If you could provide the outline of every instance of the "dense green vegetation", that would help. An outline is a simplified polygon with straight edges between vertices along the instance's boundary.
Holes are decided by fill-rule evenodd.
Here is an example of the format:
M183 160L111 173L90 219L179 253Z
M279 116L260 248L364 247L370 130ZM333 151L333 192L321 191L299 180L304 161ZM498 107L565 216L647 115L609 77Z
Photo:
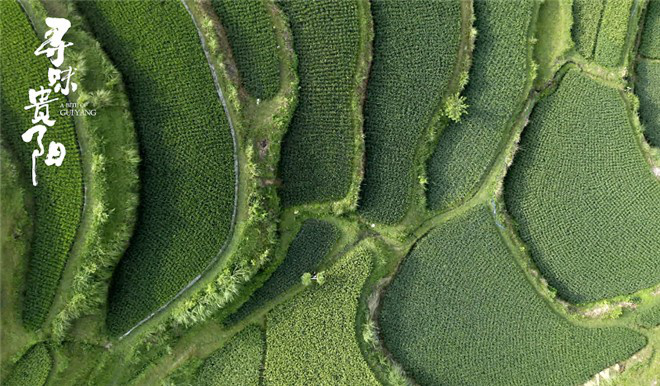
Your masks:
M655 146L660 147L660 63L653 61L643 59L638 62L636 67L637 75L635 93L639 96L640 102L639 112L641 121L644 126L644 133L649 142Z
M3 382L4 386L41 386L45 384L53 363L52 359L45 344L39 343L30 348L19 360L15 365L11 372Z
M136 221L139 189L138 179L139 157L137 138L124 86L120 76L101 47L84 26L77 23L80 17L73 6L66 6L65 0L53 0L43 3L32 0L28 12L34 12L33 20L44 20L47 14L54 17L63 17L76 23L68 32L66 37L72 44L67 50L71 65L77 68L75 76L78 88L71 101L95 111L95 115L76 116L75 123L81 150L85 188L85 202L81 224L76 237L76 242L61 280L61 289L52 306L56 316L49 321L54 336L62 337L73 321L85 315L105 316L110 280L114 269L127 247ZM46 27L37 25L37 29Z
M49 99L58 98L49 105L50 118L57 121L43 136L44 155L36 159L37 186L31 185L32 154L38 147L35 134L33 142L25 143L20 137L33 126L34 108L27 111L23 107L30 105L28 90L48 86L48 69L52 66L46 55L35 56L34 52L41 44L26 16L15 1L3 1L0 5L0 33L3 42L0 50L0 95L2 95L0 113L3 139L16 157L21 177L29 187L26 192L34 197L34 234L30 248L29 267L25 284L26 289L22 316L25 324L32 329L40 327L45 320L53 300L79 224L83 202L82 170L75 129L71 117L58 115L59 105L66 102L66 96L52 92ZM61 166L46 166L44 162L51 141L63 144L66 150L66 156Z
M356 316L360 291L370 271L372 256L372 252L363 245L358 247L342 258L326 272L326 283L322 286L314 285L287 302L273 309L267 317L267 350L264 377L267 384L284 385L332 384L361 385L378 384L361 354L356 338L354 323Z
M359 10L357 0L334 2L318 2L284 1L279 4L289 19L293 36L294 48L298 58L299 90L299 101L283 143L279 171L283 185L280 191L283 204L289 206L300 204L341 200L348 194L352 182L357 133L354 109L358 58L361 48Z
M528 31L538 7L535 1L475 1L474 8L476 19L475 24L478 34L474 49L469 81L465 93L469 107L467 114L460 122L453 122L443 130L436 148L428 163L428 204L431 209L436 210L454 206L476 189L477 185L497 154L500 143L507 133L510 119L521 109L531 83L528 57L530 42L528 38Z
M660 59L660 0L650 0L648 4L642 34L641 43L639 49L640 54L648 58Z
M238 320L281 294L291 287L299 283L303 274L307 272L311 273L316 271L323 258L328 254L341 235L341 231L334 225L325 221L311 219L305 222L290 246L283 261L277 268L265 284L254 293L248 302L243 305L239 311L232 316L232 320Z
M660 305L656 305L656 306L640 314L638 317L639 324L647 328L652 328L660 325Z
M460 1L417 0L413 1L379 1L371 3L375 31L374 44L374 57L368 81L364 117L366 167L359 205L360 212L371 221L390 223L397 222L405 215L411 204L411 191L418 182L417 176L418 168L417 161L420 148L428 138L428 129L439 110L457 59L461 30Z
M605 2L599 29L594 55L594 60L599 64L609 67L614 67L621 63L624 53L624 48L628 31L628 23L630 15L630 11L634 0L604 0Z
M230 233L234 202L234 168L232 136L193 22L180 2L129 2L83 1L77 3L101 43L123 76L134 115L143 162L141 166L141 199L136 232L113 277L109 302L108 327L112 334L121 334L168 302L216 258ZM137 32L149 30L147 36Z
M418 242L403 262L397 275L385 294L381 316L381 329L386 345L401 364L420 384L483 385L566 385L584 383L594 374L618 361L625 359L644 346L647 340L640 334L624 328L585 328L571 324L552 309L529 282L504 243L486 206L481 206L434 229Z
M564 76L557 90L536 106L520 144L520 150L506 179L505 194L507 206L518 225L522 238L530 248L532 256L543 274L565 300L581 303L629 293L660 282L660 261L656 252L660 249L657 229L660 225L660 184L653 175L639 147L634 129L631 125L624 101L619 91L608 87L573 69Z
M271 98L278 92L280 84L280 73L276 39L272 24L270 12L265 1L258 0L250 1L220 0L212 0L213 7L217 13L226 32L232 51L233 57L237 65L242 83L248 92L256 98L265 99Z
M32 339L30 335L25 329L21 319L22 297L29 249L32 233L32 219L29 215L27 209L28 202L25 188L27 181L23 181L23 176L19 175L17 165L4 145L0 142L0 185L2 193L2 199L0 203L0 295L0 326L0 373L6 374L5 366L9 364L9 359L30 345Z
M15 36L6 32L5 14L24 21L20 38L33 37L20 64L19 43L2 44L0 171L0 383L23 385L406 385L649 385L660 374L659 281L660 190L658 149L648 146L658 125L657 60L649 57L646 37L655 30L653 0L209 0L110 1L106 0L8 0L0 2L2 42ZM41 222L29 178L29 151L18 153L4 123L25 114L27 88L47 83L46 72L35 83L6 76L4 63L12 63L11 72L33 73L24 67L46 29L47 16L70 19L66 65L75 67L78 90L67 98L97 111L73 119L85 194L77 228L44 323L36 330L27 329L21 318L34 226Z
M202 386L225 386L232 385L259 386L261 369L265 349L265 342L261 328L255 325L249 325L234 337L223 347L215 352L205 360L199 370L195 384Z
M586 58L592 58L595 47L604 4L604 0L573 0L573 15L574 23L572 29L572 35L578 52Z

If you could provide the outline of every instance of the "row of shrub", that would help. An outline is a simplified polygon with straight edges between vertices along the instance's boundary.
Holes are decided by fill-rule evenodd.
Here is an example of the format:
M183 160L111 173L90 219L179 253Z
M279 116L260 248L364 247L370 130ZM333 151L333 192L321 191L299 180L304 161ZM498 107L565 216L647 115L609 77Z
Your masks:
M412 248L384 295L380 320L381 331L386 345L395 358L419 384L478 385L559 385L582 384L603 369L627 358L647 344L645 336L625 328L589 328L573 325L552 308L529 281L505 244L487 205L475 208L433 229Z
M441 104L457 59L461 34L461 11L459 1L438 1L431 0L407 2L373 2L371 8L374 21L374 54L369 76L364 112L366 167L359 205L360 212L371 221L390 223L398 222L410 208L414 186L419 184L417 176L420 147L428 140L429 129L436 115L443 112Z
M573 68L563 78L557 90L536 105L520 143L520 149L505 180L505 197L507 206L518 225L521 237L528 246L535 261L544 276L565 300L575 303L589 302L637 291L660 282L660 240L657 236L660 225L660 183L653 174L638 143L637 133L630 120L631 114L619 91L590 78Z
M203 272L222 250L232 227L235 193L234 149L232 135L193 21L180 2L129 2L81 1L76 4L89 23L95 35L124 78L133 113L143 161L140 169L141 195L137 226L128 249L114 273L110 293L107 323L110 332L117 335L125 332L165 304Z
M529 34L538 9L538 1L474 1L475 25L478 32L473 53L473 60L468 83L464 94L469 105L467 113L459 122L452 122L441 133L436 149L427 164L428 182L427 198L429 207L433 210L445 209L457 205L477 189L479 183L498 153L499 146L510 128L510 120L521 110L530 88L534 73L530 59L531 45Z
M73 120L70 116L59 116L60 105L67 102L66 96L53 92L49 98L58 98L49 105L50 118L56 120L54 126L49 128L43 138L43 144L47 153L51 140L63 144L67 152L61 167L44 165L46 154L36 159L37 186L32 186L32 153L38 148L35 134L33 142L25 143L21 138L22 134L32 127L33 109L27 111L23 108L29 105L28 90L48 86L48 69L53 66L45 55L35 56L34 52L42 42L34 32L29 20L16 1L1 1L0 6L0 33L2 40L0 51L0 93L2 97L0 115L3 139L14 154L28 193L34 197L34 232L29 254L29 267L26 280L23 312L22 316L26 326L32 329L40 327L47 317L80 222L83 203L83 186L81 160Z

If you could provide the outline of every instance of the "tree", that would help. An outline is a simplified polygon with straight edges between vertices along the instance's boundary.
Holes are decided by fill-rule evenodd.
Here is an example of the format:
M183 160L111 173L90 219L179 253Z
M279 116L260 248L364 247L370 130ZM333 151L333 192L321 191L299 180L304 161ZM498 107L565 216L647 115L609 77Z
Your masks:
M469 107L466 103L466 98L457 93L447 98L445 102L445 113L449 119L455 122L460 122L461 116L467 112L467 108Z
M319 285L323 285L325 282L325 280L324 271L322 271L315 275L316 279L316 281Z
M305 286L309 286L311 284L312 280L312 276L309 272L305 272L301 277L302 284Z

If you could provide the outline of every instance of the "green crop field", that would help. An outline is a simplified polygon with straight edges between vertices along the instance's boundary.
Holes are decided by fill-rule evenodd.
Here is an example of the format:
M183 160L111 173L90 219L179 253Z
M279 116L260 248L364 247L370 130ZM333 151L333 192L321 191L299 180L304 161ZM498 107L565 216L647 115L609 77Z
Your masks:
M372 6L375 34L373 60L368 83L364 122L366 157L366 170L359 204L360 212L371 221L394 223L403 217L410 206L412 188L418 183L416 162L420 147L427 138L427 132L434 116L441 107L440 103L448 85L458 55L460 35L460 5L458 1L432 1L396 2L392 1L374 2ZM419 83L425 85L421 91L418 87Z
M639 315L639 323L644 327L649 328L653 328L660 325L660 306L656 305L656 306L646 311Z
M638 62L636 69L637 73L636 92L639 97L640 103L640 118L644 126L644 133L650 143L656 147L660 147L660 62L643 59Z
M529 70L528 54L530 47L528 31L537 9L536 3L532 1L475 1L474 8L478 34L469 81L465 93L469 107L467 113L460 122L451 123L441 134L438 144L427 165L428 183L427 199L430 209L437 210L455 206L473 192L496 155L500 143L508 131L511 119L522 107L523 100L527 95L529 84Z
M650 0L647 7L645 19L643 26L642 36L639 50L640 54L648 58L660 59L660 1L656 0Z
M255 98L268 99L274 96L280 88L280 76L279 61L277 55L277 43L271 20L271 16L266 1L256 0L252 1L212 0L213 7L217 13L225 30L238 68L242 83L250 94Z
M283 262L277 268L269 278L267 282L252 295L250 299L236 314L232 315L232 320L237 320L247 315L254 310L259 308L293 286L300 283L301 277L305 272L316 272L321 262L328 254L341 235L341 230L328 222L316 220L308 220L303 224L301 229L289 247Z
M327 283L321 286L317 285L288 302L275 308L267 318L266 356L264 378L267 384L287 385L324 384L367 385L378 384L361 355L356 339L354 324L358 306L357 302L362 286L370 272L372 253L364 247L358 247L339 261L327 273Z
M510 211L541 272L567 301L582 303L633 292L656 284L660 279L658 224L660 217L660 183L653 175L639 147L620 92L601 84L576 70L571 70L563 78L557 91L540 103L534 111L520 144L521 149L506 180L505 197Z
M228 344L214 353L204 361L197 374L196 385L205 386L223 386L237 384L248 386L252 385L256 386L260 384L260 369L265 348L264 336L260 328L254 325L250 325L233 338Z
M7 386L41 386L45 384L52 367L53 361L44 343L38 343L30 348L20 359L16 364L10 375L2 383Z
M642 335L623 328L586 328L573 325L559 315L536 293L507 249L487 208L481 206L435 229L419 241L403 262L383 301L381 327L386 345L409 373L422 384L509 385L558 385L579 384L588 380L591 375L631 355L645 345L646 339Z
M586 58L592 58L596 43L600 23L605 0L573 0L573 6L574 22L572 28L572 35L577 49L580 54Z
M230 233L234 201L234 169L232 136L193 23L183 6L176 2L128 2L84 1L77 5L91 25L97 37L123 76L133 110L143 162L140 169L141 189L138 222L129 247L114 274L109 304L108 327L114 334L122 334L162 306L205 269L218 255ZM162 44L172 33L177 37L176 44ZM168 24L160 24L156 15L167 15ZM150 30L147 39L135 31Z
M0 384L23 386L352 385L652 386L660 383L660 114L657 0L0 0ZM69 153L61 168L38 165L39 186L31 186L31 145L23 142L20 135L32 125L27 91L40 85L56 88L68 80L76 84L63 114L58 101L49 106L58 123L43 139L64 142ZM62 67L71 66L71 79L57 78L46 57L33 55L40 44L67 55Z
M24 186L30 186L28 193L34 197L34 233L29 252L29 267L26 279L23 313L23 321L30 329L37 329L45 320L57 290L59 282L79 225L83 201L82 171L75 129L71 117L57 115L59 103L65 103L65 96L53 93L49 99L61 99L51 103L49 111L51 120L55 120L54 126L49 128L43 138L44 154L36 160L37 187L33 187L30 175L32 171L32 153L38 149L36 137L30 143L23 142L21 136L33 126L34 108L27 111L23 107L29 105L28 90L48 86L48 69L51 63L44 55L37 56L32 53L41 45L30 23L17 3L5 1L0 3L1 14L0 33L3 42L0 54L0 71L2 75L0 83L2 137L14 155L24 178ZM44 162L51 141L62 143L67 151L62 166L47 166Z
M594 60L599 64L604 66L613 67L619 65L624 55L624 48L628 30L628 24L630 11L634 0L605 0L594 55Z
M356 124L352 105L355 99L357 64L361 48L360 26L358 0L348 0L336 2L315 2L285 1L280 4L290 23L293 35L293 42L298 61L298 73L300 80L298 106L283 142L279 170L282 181L281 195L284 206L289 206L308 203L340 200L348 194L354 173L353 168L356 149Z

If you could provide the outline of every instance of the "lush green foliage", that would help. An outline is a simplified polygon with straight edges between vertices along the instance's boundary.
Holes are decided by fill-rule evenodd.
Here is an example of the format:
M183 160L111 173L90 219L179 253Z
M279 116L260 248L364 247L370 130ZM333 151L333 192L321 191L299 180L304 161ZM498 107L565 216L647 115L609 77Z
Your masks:
M282 1L281 7L289 19L293 36L294 48L298 58L298 71L300 80L298 104L283 143L279 170L283 185L280 191L284 205L288 206L306 203L331 201L343 199L349 191L354 173L353 168L355 154L356 132L352 105L355 93L355 77L359 52L361 48L357 0L333 2Z
M442 132L437 147L428 163L428 204L432 210L442 209L455 205L476 189L480 180L497 154L499 145L508 129L509 120L522 108L522 101L527 95L529 70L528 55L529 50L528 31L538 5L532 1L475 1L474 6L478 34L474 51L470 77L465 93L469 107L467 114L460 122L453 122Z
M78 21L80 17L74 7L70 6L51 16L64 17L74 22L66 37L73 45L67 48L73 66L78 69L75 74L78 86L76 103L96 110L96 114L76 117L76 127L81 148L85 150L81 155L85 177L86 199L81 226L77 236L81 246L70 257L74 269L69 270L62 278L62 296L56 298L53 307L57 314L51 321L53 336L61 339L73 321L85 315L105 315L108 289L113 271L127 247L136 222L139 190L138 175L140 161L136 134L123 83L119 74L94 38ZM44 4L52 7L57 5L53 1ZM31 1L33 9L41 2ZM44 20L46 10L44 15L35 19Z
M216 258L230 232L234 197L234 166L232 137L192 20L180 2L133 2L83 1L77 3L101 43L123 76L133 110L143 161L141 169L141 202L136 232L113 277L109 304L108 327L113 334L121 334L166 303L207 267Z
M660 281L660 240L657 236L660 225L660 184L653 175L639 146L620 91L607 87L573 69L565 75L556 91L537 105L522 138L519 152L505 181L505 195L507 206L519 226L521 235L544 276L565 300L577 303L591 301L628 293L654 285Z
M551 308L530 283L502 240L487 206L475 209L434 229L418 243L403 262L397 275L385 294L381 316L381 329L386 345L404 368L421 384L476 385L566 385L584 383L594 374L618 361L625 359L645 345L645 336L624 328L588 328L572 325Z
M637 74L636 83L636 92L640 100L639 112L641 121L644 126L644 133L650 143L655 146L660 147L660 63L643 59L638 62L636 69Z
M572 29L572 35L575 42L577 51L586 58L591 58L595 48L602 12L605 0L573 0L573 11L574 23Z
M267 99L272 97L278 92L280 83L280 73L276 39L269 10L264 1L257 0L249 1L223 0L212 0L212 5L220 18L227 35L239 72L242 83L250 94L256 98Z
M373 221L392 223L399 221L409 210L413 186L418 183L417 174L417 163L420 146L428 139L427 133L433 117L441 108L441 101L457 59L461 30L460 1L415 0L411 1L377 1L372 3L375 33L374 44L374 55L368 83L364 125L366 154L366 167L359 206L362 214Z
M232 315L232 320L237 320L247 315L254 310L262 306L269 301L274 299L291 287L300 283L301 274L315 272L319 264L330 251L341 235L341 231L331 223L313 219L305 222L291 244L283 261L264 285L255 292L250 299L236 314Z
M638 320L640 325L647 328L653 328L660 325L660 305L657 305L652 308L638 315Z
M603 66L613 67L620 64L624 55L624 49L628 28L628 23L630 16L630 10L634 0L605 0L605 3L597 39L594 57L595 61Z
M0 92L2 96L0 113L3 138L16 157L22 178L29 185L28 194L34 195L34 233L30 254L22 319L27 327L34 329L40 327L46 318L52 303L80 221L83 196L81 163L73 120L68 116L58 116L59 105L66 102L66 97L53 92L49 98L58 100L49 105L50 118L56 120L55 125L48 130L43 139L43 146L47 149L51 141L62 143L66 149L66 156L61 166L47 166L43 163L45 155L37 159L36 169L38 186L31 185L32 153L37 147L36 140L25 144L20 136L32 127L33 109L26 111L23 107L29 105L28 90L48 86L48 68L53 67L45 55L35 56L34 52L41 44L26 16L15 1L3 1L0 5L0 34L2 41L0 56Z
M660 0L650 0L648 4L645 19L643 26L641 43L639 49L640 54L648 58L660 59Z
M266 384L285 385L307 385L311 384L326 385L362 385L377 384L360 351L356 338L355 321L361 289L370 272L372 253L363 246L347 254L326 272L327 282L322 286L317 285L311 286L291 300L273 309L267 317L267 350L264 376Z
M261 368L265 351L265 342L261 328L255 325L250 325L235 336L224 346L205 360L198 372L196 385L205 386L253 385L259 386Z
M15 365L12 371L3 383L6 386L41 386L45 384L52 367L52 359L45 344L39 343L30 348L19 360Z

